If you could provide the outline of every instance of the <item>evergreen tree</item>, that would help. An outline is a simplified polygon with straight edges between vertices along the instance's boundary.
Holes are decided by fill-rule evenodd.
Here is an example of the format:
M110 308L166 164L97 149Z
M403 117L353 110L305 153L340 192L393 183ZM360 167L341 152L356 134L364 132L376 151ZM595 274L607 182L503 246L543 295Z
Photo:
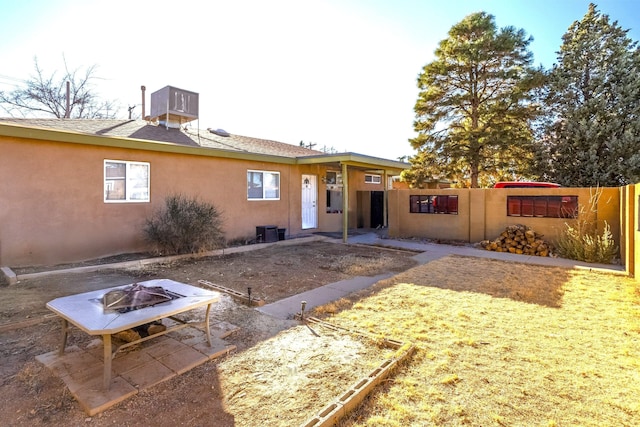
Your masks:
M533 150L531 122L537 115L539 108L532 100L534 89L542 84L542 72L531 67L532 55L528 48L532 38L526 36L524 30L508 27L498 30L492 16L482 11L468 16L450 29L448 38L441 41L435 53L436 60L424 66L418 78L419 96L414 109L416 114L414 126L418 136L409 142L419 152L411 160L413 170L406 175L413 178L420 177L444 178L475 187L505 176L512 178L527 174Z
M547 102L549 110L549 120L545 127L542 156L546 179L568 186L618 186L640 181L640 100L640 53L636 43L626 36L628 31L623 29L616 22L610 23L608 16L600 13L594 4L590 4L588 11L581 21L574 22L563 36L563 43L558 54L558 62L551 71L549 77Z

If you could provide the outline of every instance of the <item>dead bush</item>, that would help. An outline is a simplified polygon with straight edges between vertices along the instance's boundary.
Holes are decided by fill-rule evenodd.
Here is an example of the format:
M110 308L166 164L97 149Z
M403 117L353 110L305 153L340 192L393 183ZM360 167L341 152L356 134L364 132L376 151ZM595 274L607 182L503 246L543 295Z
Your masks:
M208 251L225 246L221 214L213 204L182 195L169 195L165 201L165 207L155 212L151 218L147 219L144 229L146 239L155 246L155 250L159 254L167 255L193 253Z
M611 232L609 224L605 221L602 233L599 235L594 218L600 196L602 191L597 188L591 191L590 198L588 204L580 207L578 218L570 222L565 223L565 229L557 241L557 250L559 255L565 258L592 263L611 263L618 253L618 246L615 245L615 241Z

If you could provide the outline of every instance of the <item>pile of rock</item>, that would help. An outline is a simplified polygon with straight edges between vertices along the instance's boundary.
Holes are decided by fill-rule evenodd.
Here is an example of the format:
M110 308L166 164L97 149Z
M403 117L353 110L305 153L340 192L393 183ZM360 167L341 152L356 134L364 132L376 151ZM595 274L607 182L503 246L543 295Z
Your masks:
M480 246L487 250L499 252L508 252L518 254L541 256L545 257L551 255L551 245L543 240L541 234L537 233L528 226L520 225L510 225L502 232L499 237L493 240L485 240L480 242Z

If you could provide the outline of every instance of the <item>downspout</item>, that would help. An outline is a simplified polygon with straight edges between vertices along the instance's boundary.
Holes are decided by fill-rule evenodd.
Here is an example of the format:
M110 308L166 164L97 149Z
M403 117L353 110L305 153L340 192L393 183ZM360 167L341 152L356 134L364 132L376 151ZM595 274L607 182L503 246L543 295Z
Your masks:
M343 195L343 243L348 243L348 219L349 203L349 199L348 192L349 194L348 176L348 167L344 162L342 165Z

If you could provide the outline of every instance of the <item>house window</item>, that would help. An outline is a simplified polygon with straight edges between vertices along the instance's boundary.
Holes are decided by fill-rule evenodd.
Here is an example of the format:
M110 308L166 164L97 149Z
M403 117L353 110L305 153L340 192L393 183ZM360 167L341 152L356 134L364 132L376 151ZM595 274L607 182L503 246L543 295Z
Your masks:
M247 196L248 200L280 200L280 172L259 171L249 170L247 173Z
M342 174L339 172L331 171L327 171L324 181L326 184L326 213L342 213L343 207L343 189Z
M142 162L119 161L111 160L104 160L104 202L150 202L150 164Z
M410 213L446 214L451 214L458 215L458 195L410 195Z
M507 196L507 216L535 217L550 218L577 218L578 210L578 196Z
M365 174L365 183L380 184L381 182L381 176L379 175Z

